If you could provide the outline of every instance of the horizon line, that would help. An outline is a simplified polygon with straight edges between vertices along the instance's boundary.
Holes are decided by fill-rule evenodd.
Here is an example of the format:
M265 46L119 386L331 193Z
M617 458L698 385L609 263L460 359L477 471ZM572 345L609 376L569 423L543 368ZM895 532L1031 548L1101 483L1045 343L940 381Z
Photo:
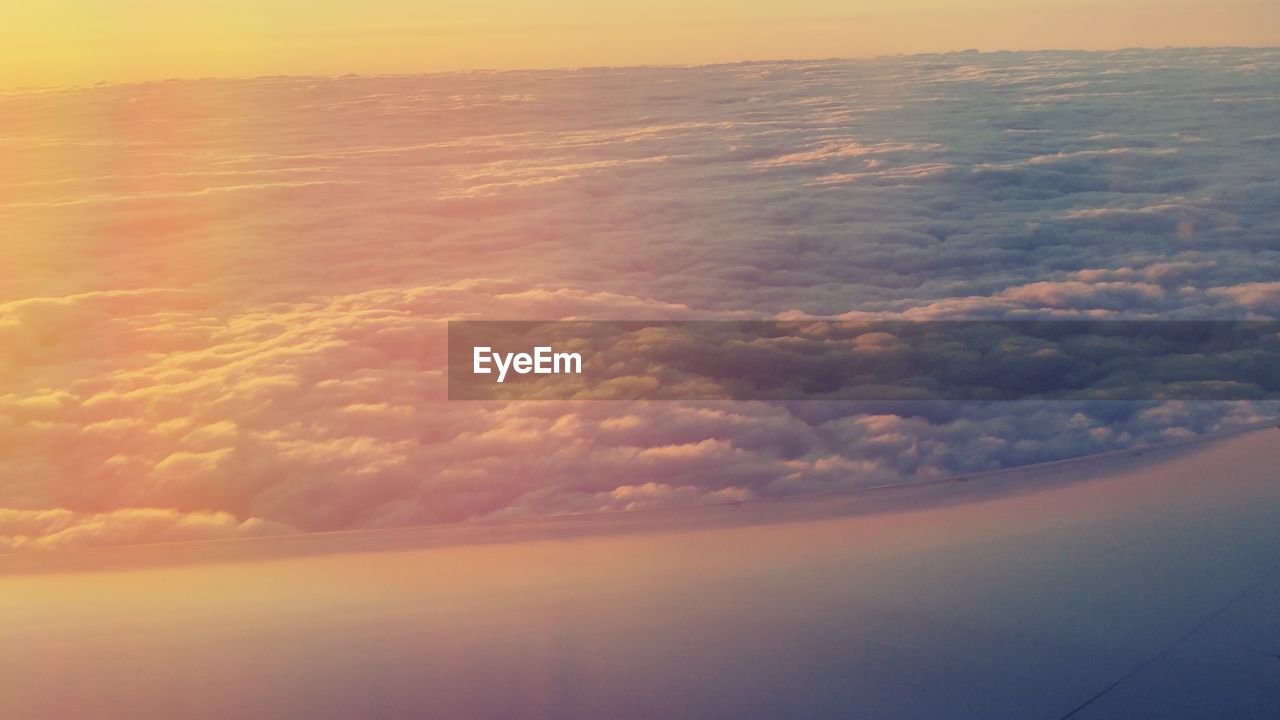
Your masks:
M962 55L967 56L1057 54L1097 55L1133 52L1205 51L1280 51L1280 45L1173 45L1155 46L1129 45L1111 48L1093 49L1060 47L1054 48L1026 49L1005 48L993 50L970 48L911 53L884 53L861 56L827 56L759 58L703 63L660 63L559 65L521 67L463 67L451 69L374 73L303 74L285 73L269 73L257 75L229 75L175 76L119 81L102 80L60 85L37 84L25 85L0 85L0 94L13 94L151 85L171 83L220 82L249 82L267 80L318 80L392 78L439 77L476 74L495 75L530 73L564 73L609 70L674 70L774 64L794 64L812 62L870 62L894 59Z

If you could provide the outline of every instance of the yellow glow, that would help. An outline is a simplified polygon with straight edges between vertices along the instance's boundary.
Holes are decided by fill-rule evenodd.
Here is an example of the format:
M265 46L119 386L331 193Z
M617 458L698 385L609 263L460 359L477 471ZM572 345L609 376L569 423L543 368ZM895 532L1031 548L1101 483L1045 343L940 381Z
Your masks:
M0 13L0 86L78 84L180 77L413 72L473 68L521 68L596 65L677 64L802 57L851 57L975 48L984 50L1064 48L1097 49L1136 46L1280 45L1280 4L1270 0L1190 2L1183 0L825 0L651 0L639 4L577 0L365 0L358 2L287 0L226 0L216 3L191 0L54 0L46 3L9 3Z

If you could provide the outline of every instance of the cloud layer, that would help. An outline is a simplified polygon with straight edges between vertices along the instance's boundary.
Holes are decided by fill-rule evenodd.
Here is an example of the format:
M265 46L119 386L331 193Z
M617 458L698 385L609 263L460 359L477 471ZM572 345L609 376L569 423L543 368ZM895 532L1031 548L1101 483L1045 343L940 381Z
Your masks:
M1280 52L1256 49L1106 53L964 54L875 60L419 76L189 81L0 94L0 238L0 547L19 548L357 528L722 501L837 489L1045 460L1201 433L1257 420L1276 409L1246 404L805 405L765 404L462 404L443 401L446 319L904 318L1275 318L1280 315L1280 160Z

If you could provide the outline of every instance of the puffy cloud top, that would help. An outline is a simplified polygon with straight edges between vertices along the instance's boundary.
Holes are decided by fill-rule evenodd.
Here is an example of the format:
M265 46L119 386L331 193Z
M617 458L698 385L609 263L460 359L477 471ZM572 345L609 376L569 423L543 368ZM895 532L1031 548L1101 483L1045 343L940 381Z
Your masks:
M1268 50L1168 50L1107 53L1013 53L667 68L179 82L0 93L0 233L7 241L0 279L0 547L19 548L355 528L771 497L1031 462L1199 433L1255 420L1274 408L1236 404L967 406L599 404L461 404L444 402L444 321L453 318L527 319L844 318L1275 318L1280 312L1279 52Z

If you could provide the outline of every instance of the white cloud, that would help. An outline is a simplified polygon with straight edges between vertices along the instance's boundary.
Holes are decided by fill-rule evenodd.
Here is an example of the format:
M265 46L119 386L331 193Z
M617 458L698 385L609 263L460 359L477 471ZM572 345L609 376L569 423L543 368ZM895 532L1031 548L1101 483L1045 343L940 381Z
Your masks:
M1279 313L1280 154L1274 153L1280 53L1266 49L1186 52L1000 54L651 69L167 83L0 95L0 117L62 117L60 124L1 123L0 236L9 239L0 267L0 512L0 544L14 548L338 529L741 499L834 489L1064 457L1253 422L1266 407L1180 404L1174 412L1119 405L902 406L612 403L467 404L443 402L445 319L841 317L1276 317ZM160 107L136 136L93 120Z

